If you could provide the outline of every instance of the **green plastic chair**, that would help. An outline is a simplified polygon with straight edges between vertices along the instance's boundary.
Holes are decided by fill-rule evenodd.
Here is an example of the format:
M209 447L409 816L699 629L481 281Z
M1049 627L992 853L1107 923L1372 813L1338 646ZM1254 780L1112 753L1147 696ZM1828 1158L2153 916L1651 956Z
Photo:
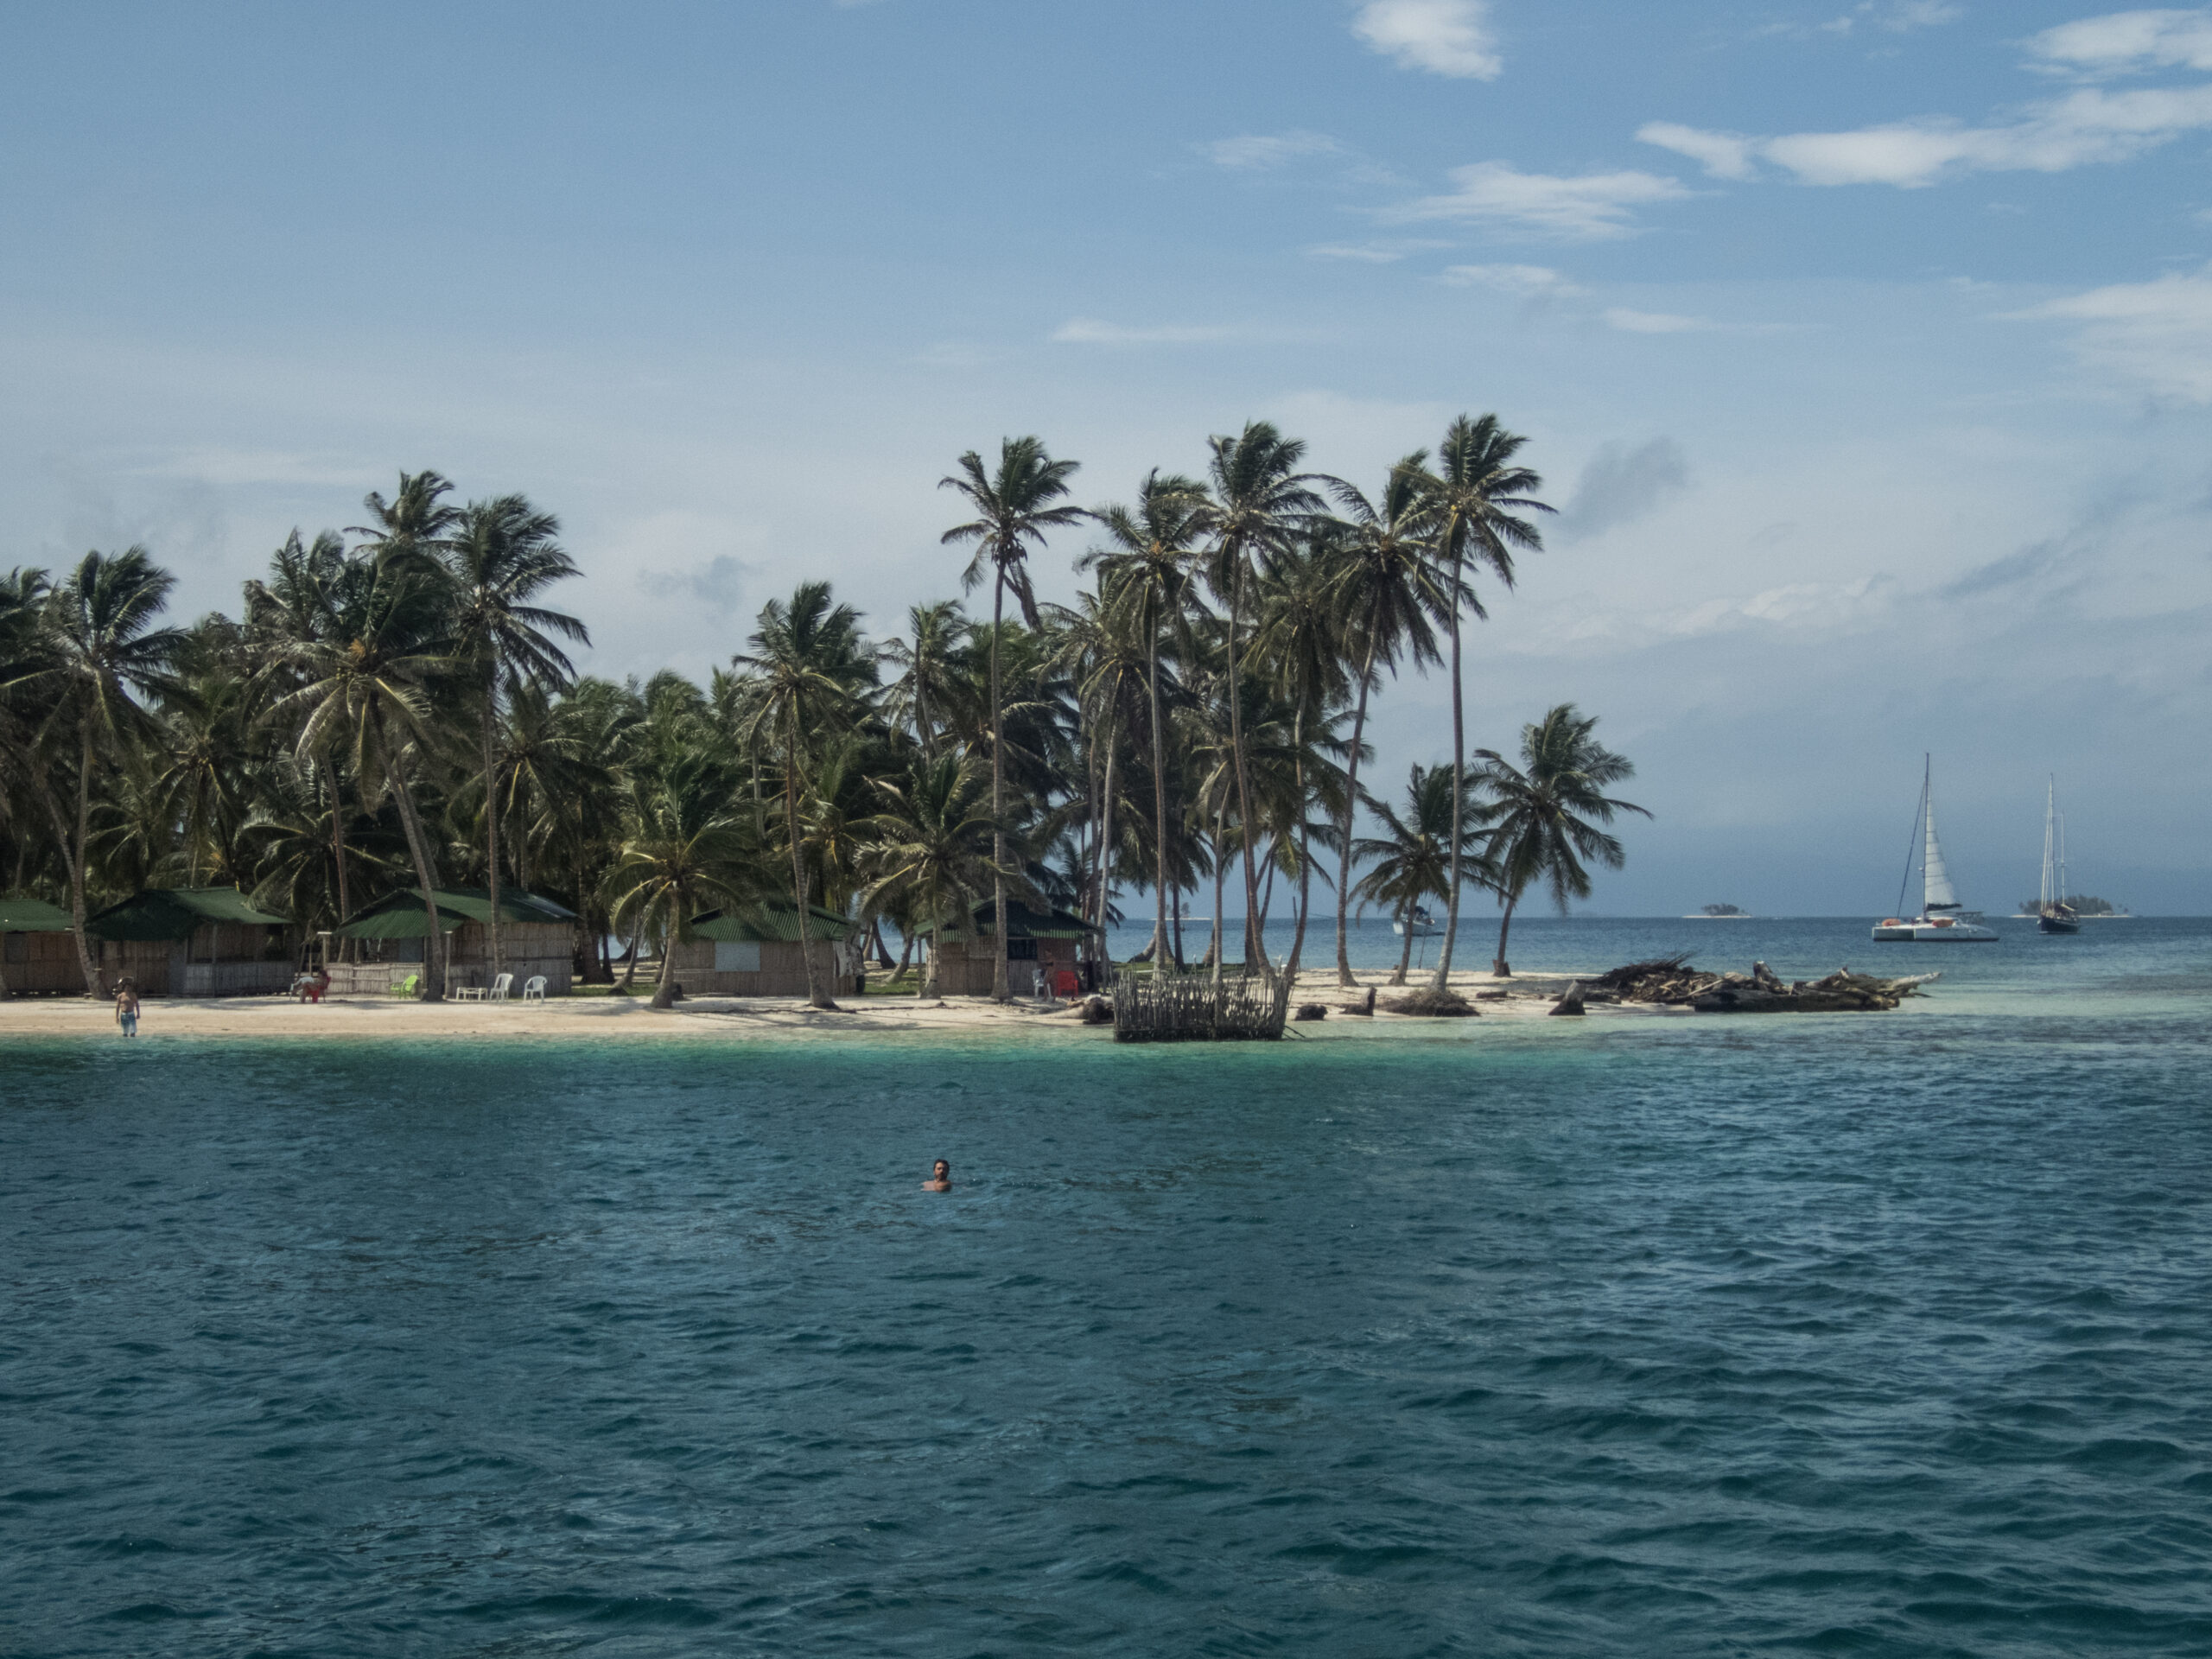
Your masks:
M418 995L421 988L422 979L418 973L408 976L391 988L391 995L396 997L411 998Z

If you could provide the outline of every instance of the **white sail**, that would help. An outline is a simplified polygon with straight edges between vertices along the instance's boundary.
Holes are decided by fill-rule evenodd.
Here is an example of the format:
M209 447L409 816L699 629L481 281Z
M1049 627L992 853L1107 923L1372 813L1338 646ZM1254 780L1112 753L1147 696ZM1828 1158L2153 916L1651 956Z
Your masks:
M1945 865L1936 834L1931 787L1926 803L1923 890L1923 914L1932 917L1961 908Z
M2038 913L2048 914L2054 904L2062 901L2063 897L2063 878L2056 850L2057 819L2055 806L2055 774L2048 785L2045 838Z

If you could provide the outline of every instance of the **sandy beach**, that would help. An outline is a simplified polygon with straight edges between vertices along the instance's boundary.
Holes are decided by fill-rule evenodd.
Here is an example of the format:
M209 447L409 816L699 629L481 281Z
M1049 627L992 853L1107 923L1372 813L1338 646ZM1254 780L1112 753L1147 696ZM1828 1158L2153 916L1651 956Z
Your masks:
M1003 1007L977 997L926 1001L900 995L845 999L835 1013L811 1010L800 1000L687 998L669 1010L655 1010L644 990L633 996L575 996L539 1003L466 1001L426 1004L392 999L353 998L307 1005L288 997L158 998L145 1002L139 1040L180 1037L301 1038L632 1039L849 1036L858 1033L1057 1031L1077 1039L1111 1040L1111 1027L1084 1026L1077 1003L1018 1001ZM117 1036L111 1004L79 998L32 996L0 1001L0 1043L10 1037L75 1037L111 1039ZM1482 1019L1543 1018L1571 976L1518 976L1500 981L1484 972L1452 975L1452 987L1471 1000L1479 993L1507 993L1478 1005ZM1340 1007L1362 995L1338 988L1332 968L1300 973L1296 1001L1321 1001L1332 1009L1326 1020L1296 1025L1300 1035L1320 1037L1346 1027L1433 1029L1438 1022L1378 1012L1372 1020L1343 1015ZM1595 1004L1592 1018L1643 1017L1675 1011ZM1381 1001L1404 994L1377 971L1357 975L1362 987L1376 986Z

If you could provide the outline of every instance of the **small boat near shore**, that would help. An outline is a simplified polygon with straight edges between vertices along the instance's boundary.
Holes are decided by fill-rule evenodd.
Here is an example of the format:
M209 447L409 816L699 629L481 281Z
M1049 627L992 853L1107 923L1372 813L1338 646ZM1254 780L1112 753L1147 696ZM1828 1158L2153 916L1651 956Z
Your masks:
M1704 906L1700 912L1686 914L1681 919L1731 921L1757 919L1751 913L1732 904L1718 903Z
M1398 918L1393 921L1393 931L1400 937L1428 938L1440 935L1444 930L1435 920L1427 906L1416 904L1411 909L1409 915Z
M1873 925L1871 936L1876 942L1995 943L2001 936L1984 924L1981 912L1966 909L1959 899L1944 861L1937 835L1932 801L1932 756L1924 762L1923 785L1916 822L1915 852L1910 853L1897 906L1902 912L1915 855L1918 857L1923 873L1923 906L1917 916L1891 916Z

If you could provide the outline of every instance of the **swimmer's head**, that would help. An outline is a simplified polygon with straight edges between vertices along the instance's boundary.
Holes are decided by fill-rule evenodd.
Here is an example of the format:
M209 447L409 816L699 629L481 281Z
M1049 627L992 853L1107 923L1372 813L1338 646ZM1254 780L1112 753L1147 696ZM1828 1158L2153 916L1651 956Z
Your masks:
M951 1173L951 1167L949 1161L941 1159L935 1161L932 1167L932 1179L942 1180L949 1179Z

